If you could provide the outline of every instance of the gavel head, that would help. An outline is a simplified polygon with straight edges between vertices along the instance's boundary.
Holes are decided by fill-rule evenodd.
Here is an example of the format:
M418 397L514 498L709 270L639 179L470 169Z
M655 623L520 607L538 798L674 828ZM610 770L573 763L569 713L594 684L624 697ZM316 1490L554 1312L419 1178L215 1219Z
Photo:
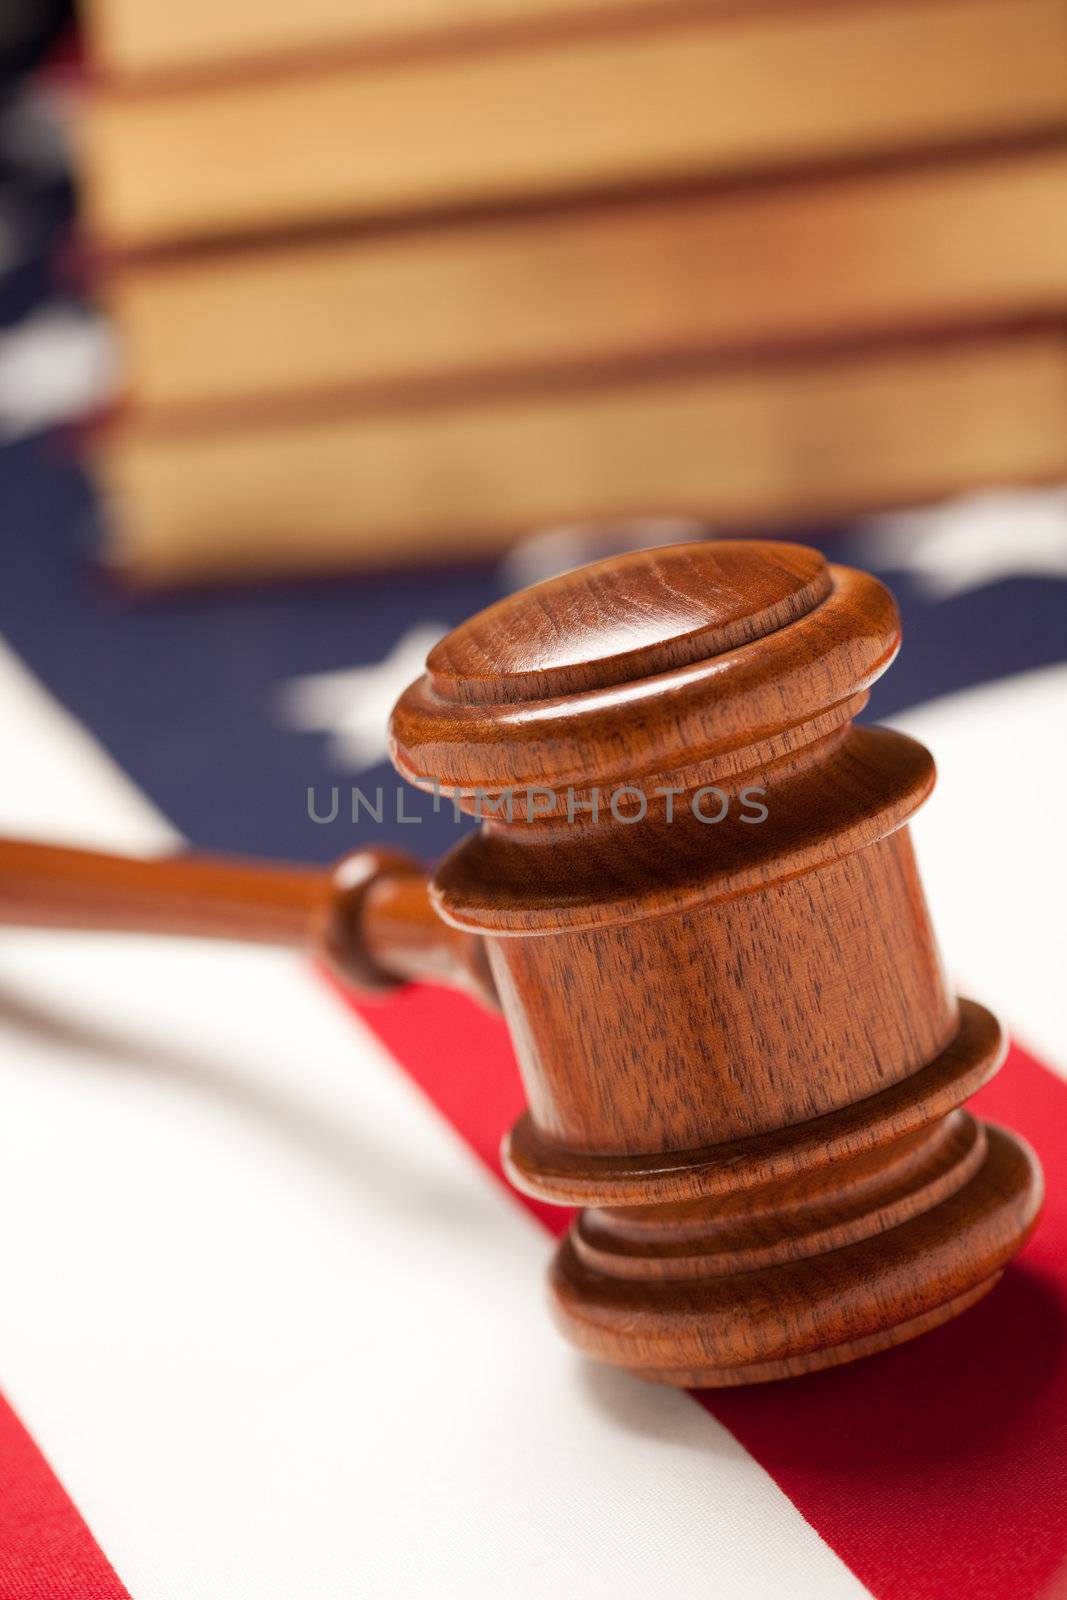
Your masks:
M852 722L900 644L893 598L876 580L793 544L736 541L682 545L610 559L541 584L494 605L441 641L393 713L392 740L397 769L421 788L438 786L483 821L441 864L431 891L446 922L483 935L530 1103L505 1145L506 1168L519 1188L554 1202L584 1206L551 1267L552 1304L564 1330L583 1350L665 1382L733 1385L838 1364L919 1334L969 1305L990 1289L1036 1223L1041 1173L1025 1144L958 1109L1002 1060L1001 1030L988 1011L948 990L919 881L906 824L935 781L931 756L907 736Z

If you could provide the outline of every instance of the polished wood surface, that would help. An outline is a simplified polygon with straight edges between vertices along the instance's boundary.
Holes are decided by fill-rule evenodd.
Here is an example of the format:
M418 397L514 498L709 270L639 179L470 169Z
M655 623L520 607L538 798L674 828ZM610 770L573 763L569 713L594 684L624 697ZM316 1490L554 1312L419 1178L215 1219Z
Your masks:
M518 1186L551 1202L586 1205L553 1263L551 1286L556 1319L579 1348L664 1382L734 1385L826 1367L907 1339L963 1309L991 1287L1037 1220L1042 1180L1031 1152L1010 1134L983 1126L958 1107L1000 1066L1004 1040L991 1013L949 990L926 907L906 823L935 782L930 754L902 734L852 723L900 644L898 612L882 585L795 545L722 542L651 551L598 563L502 601L440 642L393 714L392 741L398 769L416 784L450 786L483 826L444 859L430 892L451 925L483 936L530 1103L506 1144L505 1163Z
M931 756L906 735L852 722L901 643L897 608L881 584L796 545L722 540L614 557L503 600L443 639L393 713L390 743L398 770L419 786L448 788L482 826L451 850L430 881L412 860L389 850L360 850L328 872L191 856L144 862L0 840L0 922L247 938L319 950L347 980L373 989L409 979L445 981L500 1004L511 1030L529 1103L505 1144L505 1165L519 1188L551 1202L584 1207L551 1265L552 1306L561 1328L582 1350L663 1383L729 1385L789 1376L848 1361L913 1337L965 1309L993 1286L1038 1220L1042 1173L1025 1143L961 1109L1003 1060L1002 1030L988 1010L948 988L906 825L935 782Z
M0 923L26 926L181 935L248 941L305 949L323 957L343 981L367 992L384 992L411 978L445 983L496 1004L481 940L445 925L430 905L424 868L399 851L369 848L352 853L330 870L192 854L142 859L12 839L0 839Z

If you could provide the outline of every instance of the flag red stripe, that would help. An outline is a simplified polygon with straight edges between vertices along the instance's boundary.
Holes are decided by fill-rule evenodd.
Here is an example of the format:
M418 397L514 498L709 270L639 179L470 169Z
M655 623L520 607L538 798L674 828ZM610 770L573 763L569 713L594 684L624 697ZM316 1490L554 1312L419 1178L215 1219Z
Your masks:
M1030 1600L1060 1589L1067 1563L1067 1200L1057 1175L1067 1167L1067 1086L1016 1045L1003 1071L972 1103L984 1114L1019 1130L1041 1154L1050 1186L1045 1217L1033 1240L993 1293L961 1318L915 1341L853 1365L781 1384L699 1393L695 1397L743 1443L840 1557L881 1600L944 1600L945 1595L966 1594L969 1600ZM433 989L411 989L386 1003L358 1005L363 1019L498 1177L500 1139L524 1103L513 1056L504 1025L459 997ZM566 1226L569 1213L523 1200L557 1234Z
M43 1456L8 1404L0 1397L0 1597L4 1600L129 1600L129 1596Z

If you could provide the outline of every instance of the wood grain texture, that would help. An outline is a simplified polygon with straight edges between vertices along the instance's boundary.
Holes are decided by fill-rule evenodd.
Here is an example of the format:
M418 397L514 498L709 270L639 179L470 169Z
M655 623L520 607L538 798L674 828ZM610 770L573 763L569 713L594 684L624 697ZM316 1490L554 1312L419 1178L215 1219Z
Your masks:
M953 1195L909 1220L853 1244L821 1251L815 1238L809 1256L752 1270L666 1281L615 1277L583 1267L571 1238L564 1241L551 1270L555 1315L562 1329L587 1353L628 1366L655 1380L694 1386L751 1382L812 1371L885 1348L938 1324L988 1291L1033 1229L1042 1193L1035 1160L1029 1147L997 1127L985 1128L988 1150L980 1167Z
M934 1326L990 1288L1037 1220L1042 1180L1028 1148L957 1109L1003 1059L1003 1037L992 1015L948 990L906 827L934 782L930 755L904 736L850 722L899 645L898 613L883 586L794 545L731 541L671 548L597 563L499 603L440 642L393 714L392 741L398 768L419 784L453 784L469 811L491 802L480 832L455 848L434 875L432 899L452 926L483 935L530 1104L505 1146L505 1164L518 1186L547 1200L586 1205L556 1257L550 1280L557 1321L581 1349L664 1382L733 1384L789 1375L863 1355ZM710 791L723 797L714 822L696 806ZM745 816L743 800L757 793L766 816ZM530 790L508 813L509 784Z
M0 925L10 925L195 936L280 945L312 951L326 960L342 980L366 992L388 991L404 981L423 977L463 989L494 1005L495 1000L481 940L443 924L429 904L425 872L417 862L397 850L366 848L342 859L332 871L196 854L146 860L15 839L0 839Z

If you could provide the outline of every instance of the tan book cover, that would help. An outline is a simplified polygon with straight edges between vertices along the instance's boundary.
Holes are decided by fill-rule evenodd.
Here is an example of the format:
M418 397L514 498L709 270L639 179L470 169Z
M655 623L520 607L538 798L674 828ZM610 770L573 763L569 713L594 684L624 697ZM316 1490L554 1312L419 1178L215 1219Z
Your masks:
M334 50L418 45L503 34L540 27L579 27L655 11L693 9L694 0L298 0L184 0L177 6L141 0L86 0L83 11L93 63L107 74L122 76L167 76L238 68ZM695 0L706 9L731 10L818 4L851 4L853 0Z
M350 220L367 219L721 176L1067 127L1067 0L867 0L852 7L704 14L506 48L502 45L362 65L345 63L151 92L111 92L90 96L82 133L89 220L101 242L122 250Z
M677 373L549 393L366 414L343 412L264 426L169 431L132 423L113 432L100 464L113 504L111 557L139 583L158 584L470 557L496 550L521 533L559 521L633 515L691 514L734 529L793 523L927 498L982 484L1055 479L1067 473L1067 334L1056 329L949 340L919 346L757 364L731 371Z
M946 159L909 168L620 203L372 236L214 252L131 266L112 280L108 295L126 346L132 404L147 412L294 405L323 391L363 398L415 387L472 385L511 375L616 370L661 357L749 350L1067 311L1067 147L1063 144L972 160Z

